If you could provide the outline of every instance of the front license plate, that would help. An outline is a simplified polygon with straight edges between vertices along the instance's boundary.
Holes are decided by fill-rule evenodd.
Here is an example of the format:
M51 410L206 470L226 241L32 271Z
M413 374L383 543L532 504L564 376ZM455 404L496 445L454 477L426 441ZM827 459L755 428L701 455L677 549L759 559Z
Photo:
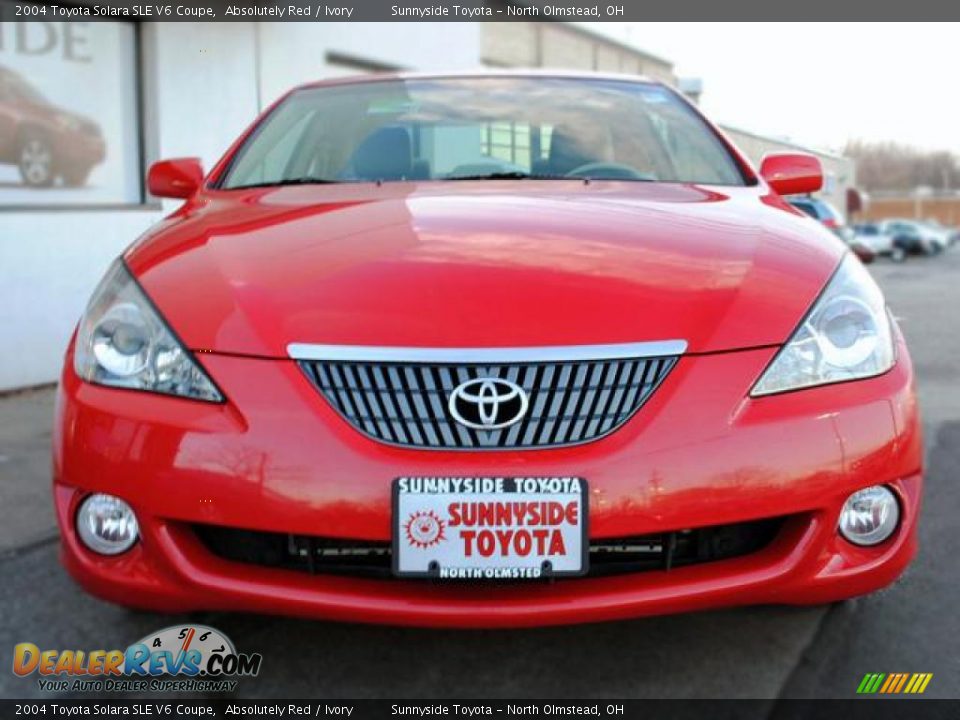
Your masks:
M476 580L517 579L580 575L588 570L587 524L588 520L587 482L580 477L400 477L393 483L393 571L397 576Z

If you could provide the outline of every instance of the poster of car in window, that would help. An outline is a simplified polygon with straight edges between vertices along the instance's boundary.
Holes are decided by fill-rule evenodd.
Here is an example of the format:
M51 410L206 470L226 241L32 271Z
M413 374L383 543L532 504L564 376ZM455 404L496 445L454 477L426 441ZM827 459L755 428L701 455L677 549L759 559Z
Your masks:
M135 30L131 23L36 22L0 22L0 206L39 205L82 205L136 203L141 201L138 120L137 114ZM9 6L2 2L0 6L6 16Z

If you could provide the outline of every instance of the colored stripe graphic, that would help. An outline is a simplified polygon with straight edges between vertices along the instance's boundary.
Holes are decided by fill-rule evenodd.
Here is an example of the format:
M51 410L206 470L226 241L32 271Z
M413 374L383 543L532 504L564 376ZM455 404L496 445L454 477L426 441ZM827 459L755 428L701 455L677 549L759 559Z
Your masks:
M866 673L857 688L857 694L923 694L932 679L933 673Z
M879 692L884 694L890 692L891 686L896 684L899 679L899 674L895 673L888 675L886 680L883 684Z

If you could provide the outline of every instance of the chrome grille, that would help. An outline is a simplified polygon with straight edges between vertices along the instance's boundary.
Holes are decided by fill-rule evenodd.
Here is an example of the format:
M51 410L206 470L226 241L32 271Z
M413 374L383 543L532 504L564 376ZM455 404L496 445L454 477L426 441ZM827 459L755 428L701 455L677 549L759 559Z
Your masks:
M600 438L618 428L646 402L678 360L673 356L542 362L480 363L388 362L313 359L300 361L301 367L331 405L355 428L379 441L406 447L449 449L500 449L552 447L577 444ZM521 420L503 429L485 430L469 428L455 421L448 410L448 399L457 385L477 378L499 378L518 384L527 394L530 405Z

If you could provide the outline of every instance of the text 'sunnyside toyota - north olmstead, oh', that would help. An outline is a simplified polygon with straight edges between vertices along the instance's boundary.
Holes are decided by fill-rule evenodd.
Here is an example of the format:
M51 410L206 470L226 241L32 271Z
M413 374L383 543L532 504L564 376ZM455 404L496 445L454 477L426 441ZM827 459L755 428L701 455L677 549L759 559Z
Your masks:
M922 481L921 441L911 362L900 332L867 270L828 229L788 205L783 196L818 191L823 178L817 159L801 154L768 155L757 170L680 95L660 84L618 76L509 74L385 76L317 83L293 90L264 113L206 177L195 158L152 165L147 182L154 196L183 198L183 205L118 257L95 291L66 353L54 439L54 493L65 566L86 590L114 602L165 611L229 609L397 624L492 626L573 623L752 603L819 604L876 590L896 580L914 555Z

